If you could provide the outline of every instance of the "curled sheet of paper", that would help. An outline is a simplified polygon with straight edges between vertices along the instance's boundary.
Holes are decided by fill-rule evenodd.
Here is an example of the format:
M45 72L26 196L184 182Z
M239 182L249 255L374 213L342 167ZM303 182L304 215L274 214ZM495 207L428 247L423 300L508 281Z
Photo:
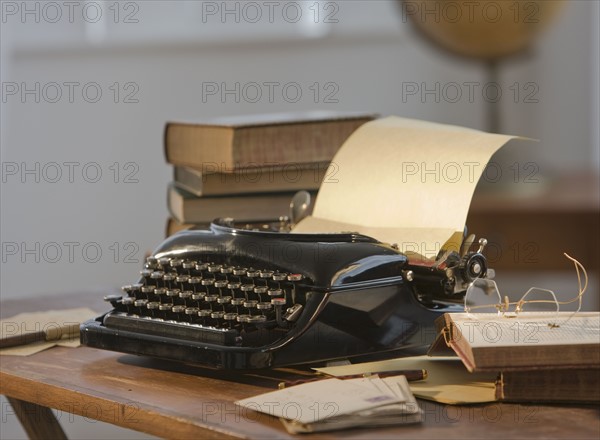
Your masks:
M466 128L395 117L387 117L364 124L352 134L334 157L331 168L320 188L312 215L304 219L295 227L293 232L308 233L358 232L388 243L396 243L401 251L414 253L431 258L441 249L459 250L460 240L456 240L456 232L462 235L472 196L479 179L494 152L516 136L492 134Z

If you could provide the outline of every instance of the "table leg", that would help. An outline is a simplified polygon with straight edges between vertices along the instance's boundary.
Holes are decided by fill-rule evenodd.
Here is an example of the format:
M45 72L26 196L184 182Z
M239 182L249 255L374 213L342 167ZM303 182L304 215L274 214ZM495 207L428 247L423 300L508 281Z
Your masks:
M34 440L39 439L53 439L66 440L67 438L57 419L49 408L25 401L8 397L7 398L19 420L26 432L29 438Z

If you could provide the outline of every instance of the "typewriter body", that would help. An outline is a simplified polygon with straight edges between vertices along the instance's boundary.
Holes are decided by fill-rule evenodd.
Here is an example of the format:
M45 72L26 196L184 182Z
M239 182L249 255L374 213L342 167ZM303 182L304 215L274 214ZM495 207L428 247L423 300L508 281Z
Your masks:
M84 345L117 351L181 361L219 369L250 369L312 363L370 355L430 345L435 336L433 322L441 313L459 310L467 284L473 279L492 274L482 253L484 240L477 251L440 252L437 261L413 261L394 246L360 234L303 234L280 232L286 228L274 227L249 228L236 226L231 219L213 222L209 230L183 231L169 238L147 259L136 284L123 287L123 295L110 295L105 298L113 307L112 311L81 325L81 338Z

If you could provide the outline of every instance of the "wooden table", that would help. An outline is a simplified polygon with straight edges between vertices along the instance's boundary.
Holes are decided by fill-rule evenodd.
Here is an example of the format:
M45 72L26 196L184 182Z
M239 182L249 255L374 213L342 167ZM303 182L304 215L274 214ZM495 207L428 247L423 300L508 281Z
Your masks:
M0 393L6 395L31 438L66 438L60 426L48 408L52 408L162 437L177 438L354 438L358 439L389 438L449 439L454 438L559 438L600 439L600 406L590 406L494 404L470 406L446 406L420 400L425 416L424 424L378 429L359 429L314 435L292 436L287 433L278 419L234 406L233 401L273 389L276 385L275 380L229 372L218 372L192 366L83 347L75 348L56 347L28 357L0 356ZM53 307L73 307L88 306L99 309L103 307L95 295L53 297ZM7 317L19 312L39 310L48 300L8 301L2 304L2 316Z

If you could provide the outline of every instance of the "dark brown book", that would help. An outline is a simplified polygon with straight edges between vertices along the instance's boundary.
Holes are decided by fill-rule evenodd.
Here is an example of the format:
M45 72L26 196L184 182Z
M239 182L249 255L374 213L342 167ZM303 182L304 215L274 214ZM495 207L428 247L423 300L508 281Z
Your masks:
M179 166L174 166L174 183L196 196L206 196L227 195L274 192L289 192L303 190L318 190L321 183L327 173L333 173L335 169L328 170L329 162L297 165L293 164L283 167L247 167L233 173L205 173L194 168Z
M300 164L331 161L336 152L351 134L360 126L373 119L374 115L326 112L310 112L298 114L258 115L233 118L222 118L204 123L189 123L171 122L166 125L164 138L166 159L170 164L193 167L204 173L211 172L230 173L250 165L262 167L267 166L284 166L291 163Z
M501 373L496 383L496 399L503 401L528 402L562 402L585 403L600 403L600 368L591 369L563 369L516 371L509 371Z
M198 197L171 183L168 189L168 208L172 217L183 224L198 224L209 223L218 218L233 218L239 221L252 222L270 220L276 220L281 217L289 215L290 203L295 193L271 193L234 196L212 197Z

